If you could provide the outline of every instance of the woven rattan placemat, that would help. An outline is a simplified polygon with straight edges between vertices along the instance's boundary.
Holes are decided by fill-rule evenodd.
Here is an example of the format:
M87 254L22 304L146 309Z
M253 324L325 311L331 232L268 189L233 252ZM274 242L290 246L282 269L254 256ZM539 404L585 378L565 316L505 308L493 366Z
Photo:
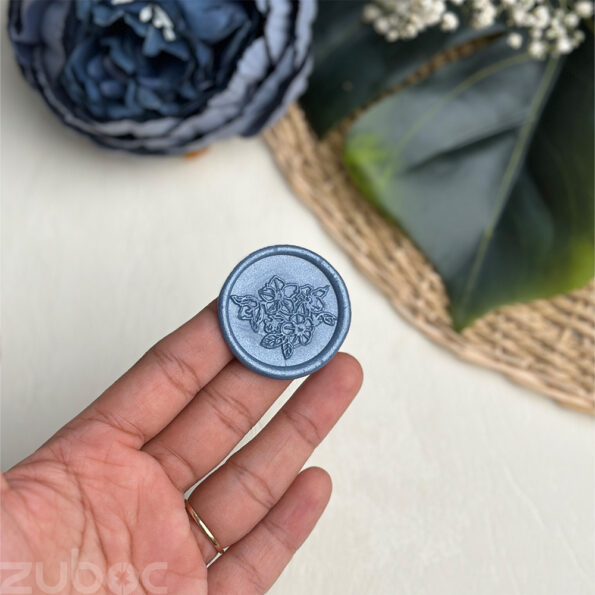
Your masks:
M486 315L460 334L453 329L448 311L448 301L441 279L424 256L398 227L379 214L352 184L342 163L341 154L346 125L340 126L319 142L298 105L293 105L285 116L264 134L282 171L300 198L318 217L325 228L350 256L356 265L387 297L400 314L432 339L468 361L497 370L519 383L549 396L564 405L591 413L595 413L595 284L552 299L505 307Z

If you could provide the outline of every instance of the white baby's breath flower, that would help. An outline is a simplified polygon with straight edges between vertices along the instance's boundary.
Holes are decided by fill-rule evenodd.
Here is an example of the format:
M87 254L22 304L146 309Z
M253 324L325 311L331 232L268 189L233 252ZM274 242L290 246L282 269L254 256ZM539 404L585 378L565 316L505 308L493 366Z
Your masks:
M450 12L447 12L443 14L441 26L442 30L447 31L453 31L458 27L459 23L458 17L454 13Z
M582 18L589 18L593 15L594 9L593 2L585 0L581 0L575 4L574 9L577 15Z
M363 20L368 23L374 22L377 19L382 15L382 10L377 5L373 4L368 4L364 6L363 13Z
M390 23L387 17L382 17L374 21L374 28L378 34L387 34L390 29Z
M487 28L493 25L495 21L497 14L497 10L492 4L488 3L473 17L472 21L472 25L477 28Z
M519 26L523 26L525 21L526 14L527 14L525 9L519 6L512 6L509 14L509 18L512 22L513 25Z
M573 29L575 28L579 25L580 21L580 17L574 12L570 12L564 16L564 23L568 28Z
M363 20L373 25L375 30L389 41L413 39L428 29L438 26L445 31L454 31L459 27L460 15L468 15L471 26L480 29L489 28L498 20L503 22L511 29L506 41L511 48L521 49L524 37L529 39L528 51L533 57L542 59L550 55L556 56L569 53L584 40L584 35L579 28L582 19L590 18L594 11L593 0L568 0L556 7L548 0L372 0L363 10Z
M510 47L514 49L518 49L522 46L523 42L523 38L522 35L517 32L513 32L509 34L507 38L507 42Z
M562 37L557 40L556 47L556 51L561 55L570 53L574 48L574 47L571 41L568 37Z
M576 47L581 43L583 42L585 38L585 33L581 30L576 30L573 34L573 41Z
M528 51L530 55L537 59L542 59L546 57L547 51L547 45L543 42L538 40L534 40L529 43Z
M551 19L551 14L549 9L546 6L542 5L535 8L533 12L534 20L535 18L533 25L541 29L547 26Z
M404 30L403 35L405 38L412 39L417 36L417 34L418 30L411 24L409 24L405 26Z

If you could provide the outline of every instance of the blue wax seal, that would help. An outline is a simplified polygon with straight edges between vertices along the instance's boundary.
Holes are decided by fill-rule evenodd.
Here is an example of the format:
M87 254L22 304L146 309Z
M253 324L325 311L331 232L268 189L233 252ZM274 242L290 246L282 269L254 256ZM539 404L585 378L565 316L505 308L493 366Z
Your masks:
M302 247L287 245L277 245L264 248L249 255L235 267L223 285L218 302L218 314L224 338L237 359L253 371L272 378L291 379L308 375L324 366L338 351L348 332L351 316L349 297L345 284L335 269L321 256Z

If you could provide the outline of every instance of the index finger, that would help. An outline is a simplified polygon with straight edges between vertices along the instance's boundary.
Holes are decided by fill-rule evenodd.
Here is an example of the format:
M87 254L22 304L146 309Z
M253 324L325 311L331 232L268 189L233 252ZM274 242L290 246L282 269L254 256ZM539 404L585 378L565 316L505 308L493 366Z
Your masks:
M134 447L139 448L168 424L188 403L233 357L225 342L219 326L216 299L193 318L154 345L137 363L98 398L66 426L66 430L84 429L86 442L96 437L108 442L116 438Z

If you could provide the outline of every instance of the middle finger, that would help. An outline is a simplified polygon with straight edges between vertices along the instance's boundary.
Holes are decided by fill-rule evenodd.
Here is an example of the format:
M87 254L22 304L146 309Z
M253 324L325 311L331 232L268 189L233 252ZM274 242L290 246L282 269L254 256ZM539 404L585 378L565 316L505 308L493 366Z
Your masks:
M343 413L359 389L362 379L361 368L355 359L341 352L325 367L309 377L260 433L199 485L189 498L190 504L224 547L232 544L249 532L268 512L276 503L293 481L308 458ZM212 558L214 551L210 543L197 531L200 546L206 561Z
M222 371L201 390L173 421L143 447L144 451L150 454L159 461L174 485L181 491L185 491L222 461L288 386L291 381L267 378L248 369L236 360L232 360Z

